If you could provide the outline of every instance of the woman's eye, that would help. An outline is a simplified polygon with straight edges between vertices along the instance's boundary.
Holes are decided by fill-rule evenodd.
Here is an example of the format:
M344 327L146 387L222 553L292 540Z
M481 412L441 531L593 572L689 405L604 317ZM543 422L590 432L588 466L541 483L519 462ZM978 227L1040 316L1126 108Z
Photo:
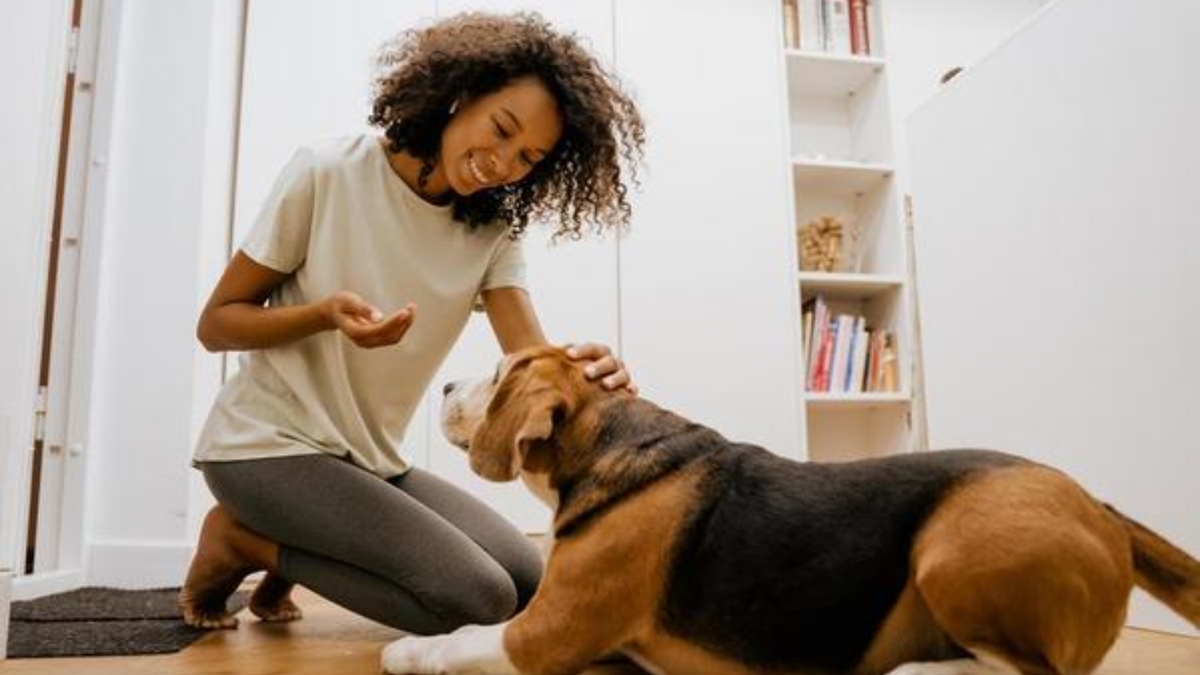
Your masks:
M510 135L499 123L493 122L494 126L495 132L499 138L503 139L507 139Z

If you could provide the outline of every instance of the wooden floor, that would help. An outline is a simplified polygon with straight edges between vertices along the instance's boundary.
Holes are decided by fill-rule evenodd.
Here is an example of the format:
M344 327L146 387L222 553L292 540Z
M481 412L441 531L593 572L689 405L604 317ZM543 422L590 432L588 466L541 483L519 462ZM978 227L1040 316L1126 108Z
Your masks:
M159 656L11 660L0 662L0 675L215 675L378 675L379 653L384 644L402 634L346 612L303 590L296 596L307 617L292 624L263 624L247 612L241 613L242 625L236 630L214 632L179 653ZM1096 675L1200 675L1200 639L1128 629ZM590 668L585 675L636 675L642 671L629 667L605 666Z

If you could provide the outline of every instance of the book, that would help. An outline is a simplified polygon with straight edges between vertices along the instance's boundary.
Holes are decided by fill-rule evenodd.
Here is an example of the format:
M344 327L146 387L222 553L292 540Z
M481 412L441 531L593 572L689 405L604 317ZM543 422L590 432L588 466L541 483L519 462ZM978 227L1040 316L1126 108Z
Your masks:
M800 36L800 49L811 51L824 51L823 6L825 0L799 0L799 13L798 17Z
M807 302L811 303L812 319L809 330L808 349L805 370L805 389L811 391L819 391L818 387L821 364L824 358L824 354L822 350L827 348L827 342L829 330L829 311L824 299L819 295Z
M785 47L791 49L796 49L800 46L799 23L799 8L798 4L799 0L782 0L783 10L783 18L784 40Z
M854 331L855 317L847 314L840 314L835 319L836 329L835 327L836 340L834 344L833 354L830 360L830 370L827 391L842 393L847 391L848 370L851 359L850 355Z
M849 385L847 391L858 393L864 392L864 377L866 361L869 348L869 333L866 327L865 318L860 316L856 322L854 344L850 367Z
M886 336L881 358L880 391L887 392L894 392L898 391L898 371L897 356L895 342L893 335L889 333Z
M851 46L851 28L849 0L824 0L826 16L826 51L836 54L848 55L852 53Z
M850 30L851 52L856 55L867 56L871 54L868 27L867 0L849 0L850 16Z

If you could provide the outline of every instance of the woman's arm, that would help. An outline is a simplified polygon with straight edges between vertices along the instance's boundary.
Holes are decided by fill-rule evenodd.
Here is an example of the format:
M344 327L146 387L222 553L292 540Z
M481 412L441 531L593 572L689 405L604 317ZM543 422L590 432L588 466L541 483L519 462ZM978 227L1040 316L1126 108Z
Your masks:
M546 340L527 292L520 288L504 287L481 292L482 300L490 322L503 352L507 354L531 346L547 344ZM602 384L608 389L624 388L636 395L637 390L624 366L606 345L591 343L568 345L567 353L573 359L593 361L584 369L589 380L602 378Z
M531 346L548 344L527 292L522 288L504 287L482 291L481 297L494 333L502 350L506 354Z
M270 295L289 275L261 265L239 250L229 263L200 316L197 327L197 337L208 351L263 349L292 342L326 330L340 329L358 345L367 348L394 344L400 340L415 318L415 307L411 304L385 320L380 312L352 292L341 291L318 302L295 306L265 307L264 303Z

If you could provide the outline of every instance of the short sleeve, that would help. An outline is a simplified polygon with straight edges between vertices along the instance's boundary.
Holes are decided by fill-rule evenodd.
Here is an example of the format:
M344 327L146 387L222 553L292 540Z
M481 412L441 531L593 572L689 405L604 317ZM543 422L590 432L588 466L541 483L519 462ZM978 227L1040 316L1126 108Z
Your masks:
M480 291L506 287L526 288L525 277L525 262L523 244L523 240L513 240L505 234L498 245L480 286ZM477 295L473 304L473 311L482 313L485 309L482 300L482 296Z
M480 287L480 291L506 287L526 288L525 276L525 261L523 240L513 240L505 234L502 238L492 259Z
M312 155L306 150L300 150L294 155L281 172L262 206L254 225L241 246L243 252L258 263L284 273L290 273L299 268L306 258L313 217L314 181Z

